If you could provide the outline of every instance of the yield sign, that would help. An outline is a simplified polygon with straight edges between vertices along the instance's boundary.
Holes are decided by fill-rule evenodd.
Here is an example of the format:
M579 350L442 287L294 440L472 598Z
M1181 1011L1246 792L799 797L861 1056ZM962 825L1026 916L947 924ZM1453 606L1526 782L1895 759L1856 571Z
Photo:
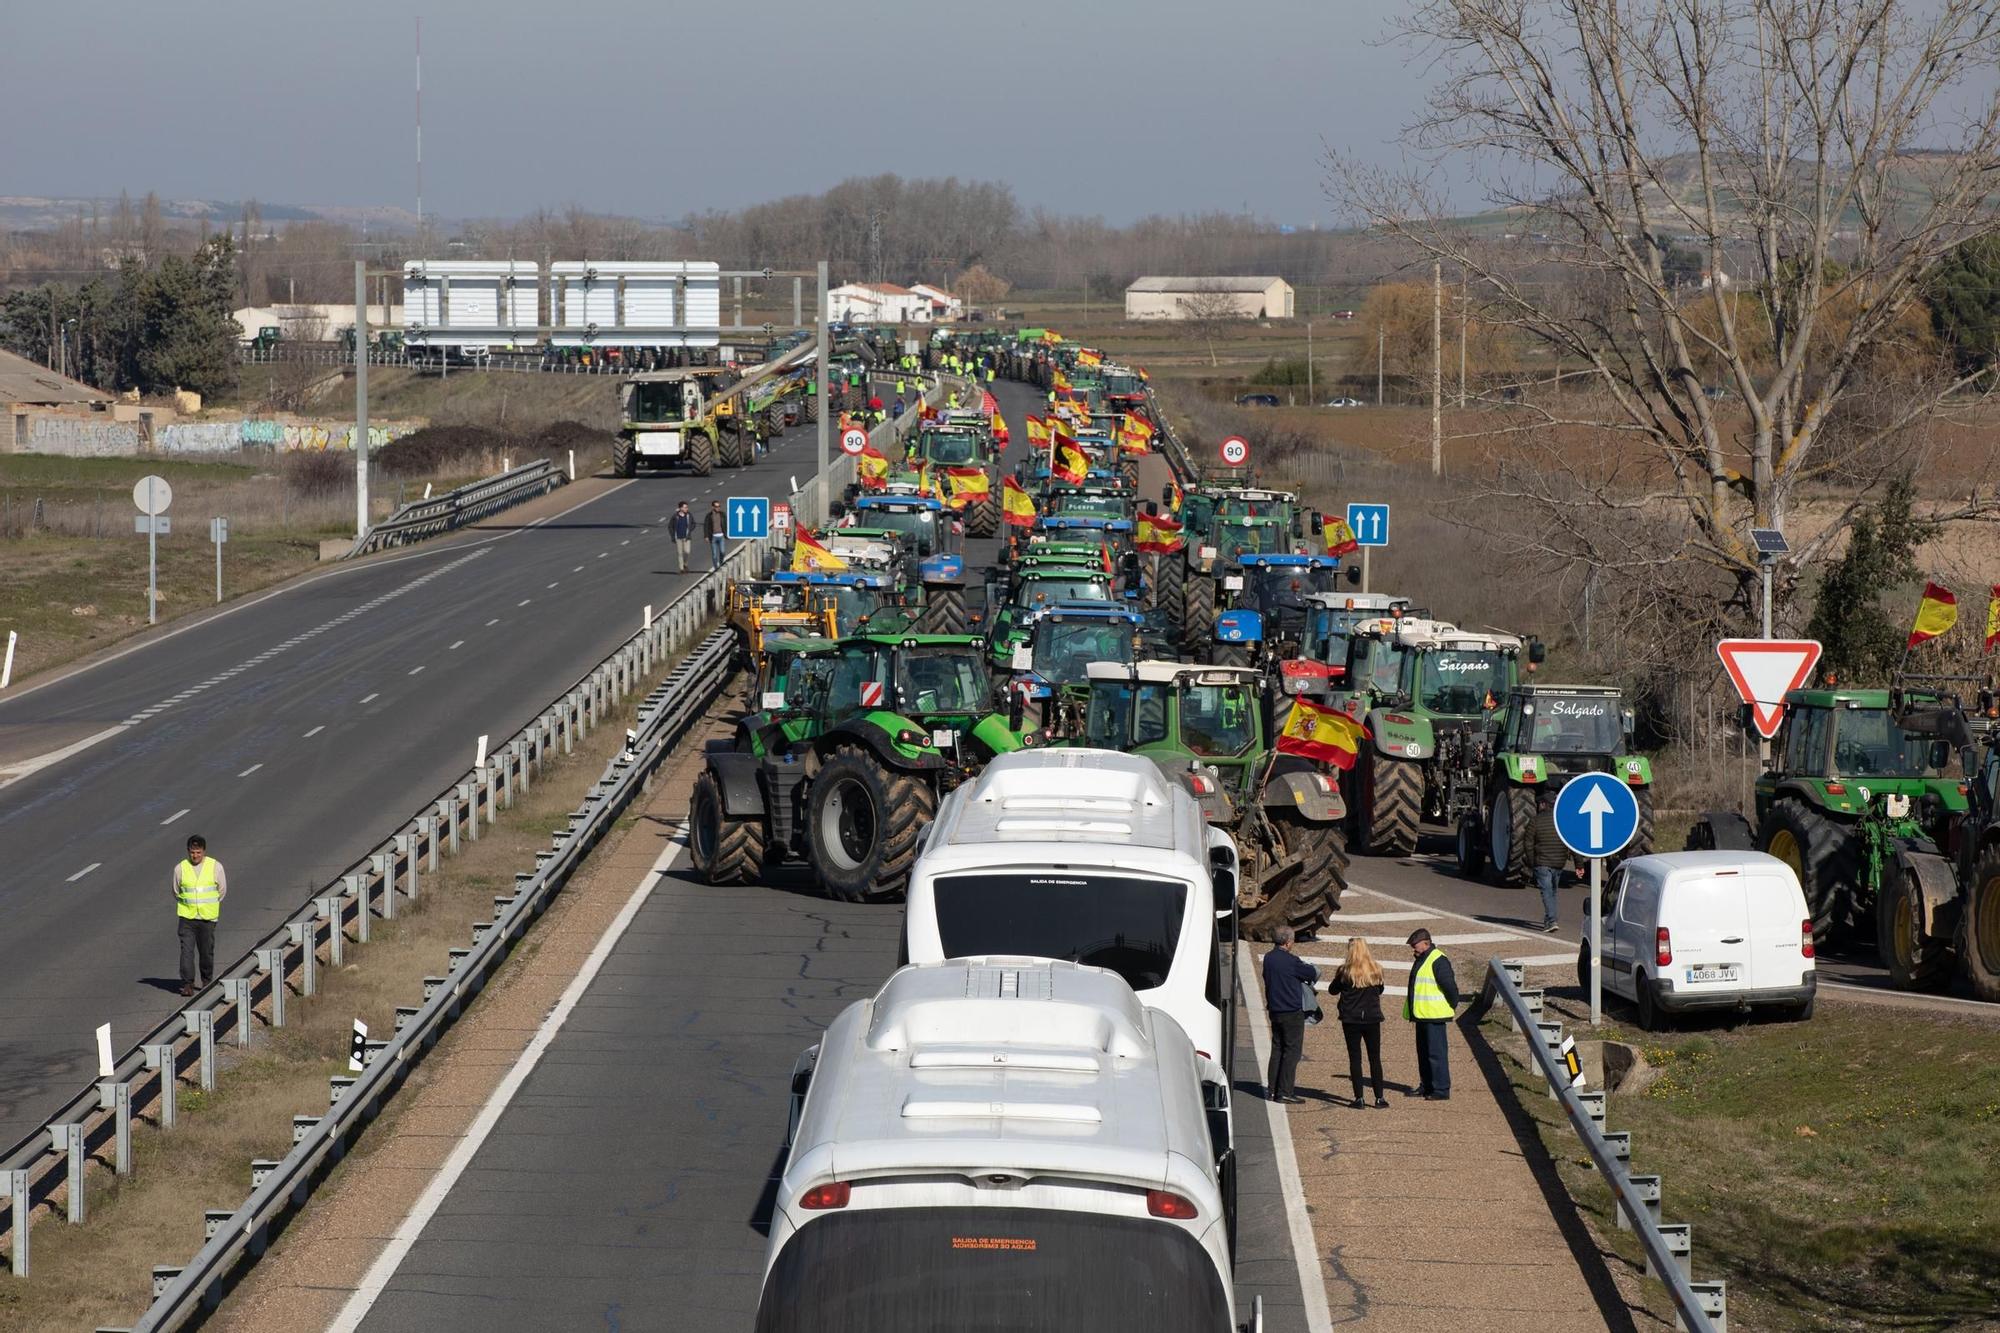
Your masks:
M1750 709L1752 721L1760 735L1767 739L1774 737L1784 716L1784 695L1806 682L1820 657L1823 645L1813 640L1726 639L1717 643L1717 652L1738 693Z

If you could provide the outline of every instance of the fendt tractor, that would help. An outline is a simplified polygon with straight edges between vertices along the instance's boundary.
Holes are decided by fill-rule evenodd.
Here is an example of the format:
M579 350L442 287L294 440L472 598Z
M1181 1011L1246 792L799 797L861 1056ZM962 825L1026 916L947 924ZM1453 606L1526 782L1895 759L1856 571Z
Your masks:
M1258 670L1145 660L1134 664L1102 662L1088 666L1090 689L1082 745L1146 756L1195 797L1208 821L1231 832L1243 866L1237 895L1242 930L1250 939L1269 940L1282 925L1308 937L1326 925L1346 888L1347 853L1340 826L1345 814L1337 782L1320 766L1307 759L1272 753L1273 701Z

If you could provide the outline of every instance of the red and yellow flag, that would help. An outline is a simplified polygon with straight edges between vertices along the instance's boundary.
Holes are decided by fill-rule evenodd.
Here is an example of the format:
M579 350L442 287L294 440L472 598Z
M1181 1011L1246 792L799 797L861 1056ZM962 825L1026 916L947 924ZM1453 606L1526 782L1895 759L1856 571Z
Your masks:
M1183 489L1176 480L1170 479L1168 483L1169 494L1168 498L1170 510L1174 513L1179 513L1183 507L1184 497Z
M1052 370L1052 388L1059 393L1067 393L1072 391L1072 385L1065 373L1060 370Z
M1276 742L1276 751L1330 764L1343 770L1351 769L1357 760L1360 742L1371 735L1360 722L1340 711L1299 697L1293 700L1291 710Z
M1169 554L1183 549L1185 542L1183 523L1162 514L1141 512L1137 517L1134 543L1136 550L1157 554Z
M1136 415L1127 414L1121 417L1117 437L1120 450L1125 453L1143 455L1150 451L1153 428L1144 418Z
M1353 531L1344 518L1330 517L1324 521L1323 532L1327 555L1338 558L1358 549L1359 543Z
M1992 585L1987 615L1984 649L1987 653L1993 652L2000 643L2000 584Z
M1100 352L1090 349L1079 349L1077 356L1078 365L1095 367L1100 365L1102 361L1102 356Z
M870 444L866 445L856 461L860 485L867 490L878 490L885 487L891 468L891 463L887 456Z
M1957 618L1956 598L1950 590L1934 582L1927 582L1906 648L1913 648L1923 642L1946 633L1955 625Z
M1059 433L1057 437L1058 442L1052 460L1051 473L1056 479L1073 484L1081 484L1088 478L1088 458L1074 440Z
M790 570L795 573L830 572L841 572L848 569L847 562L826 548L810 530L800 527L796 532L794 552Z
M1006 524L1019 527L1032 527L1036 517L1036 510L1031 498L1023 487L1012 476L1004 479L1002 503L1003 520Z
M990 480L983 468L952 466L943 469L944 481L949 490L948 502L951 508L958 510L976 499L990 498L991 492Z
M1002 415L996 411L991 415L991 429L995 444L1004 447L1010 443L1010 428Z
M1025 418L1028 443L1032 446L1045 447L1049 444L1051 428L1049 423L1043 418L1029 413Z

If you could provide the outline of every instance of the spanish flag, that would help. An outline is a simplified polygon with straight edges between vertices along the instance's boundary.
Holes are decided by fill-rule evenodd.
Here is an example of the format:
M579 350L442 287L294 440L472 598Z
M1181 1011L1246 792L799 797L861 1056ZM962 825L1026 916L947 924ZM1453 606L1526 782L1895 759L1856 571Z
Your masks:
M1150 451L1152 428L1140 416L1126 415L1122 418L1117 437L1120 450L1125 453L1143 455Z
M1026 491L1013 477L1009 476L1004 480L1002 501L1003 519L1006 524L1019 527L1032 527L1036 517L1036 511L1032 500Z
M1341 711L1298 697L1293 700L1291 710L1276 742L1275 751L1331 764L1343 770L1352 769L1358 756L1359 742L1371 735L1362 724Z
M1170 479L1168 483L1169 493L1169 505L1171 512L1178 514L1183 507L1184 497L1184 491L1177 481Z
M827 549L810 530L801 527L797 530L791 568L793 573L840 572L847 570L847 562Z
M1010 443L1010 428L1002 415L997 411L992 414L991 421L991 430L995 444L1004 447Z
M1324 521L1323 532L1328 556L1338 558L1358 549L1359 543L1353 531L1344 518L1329 518Z
M1957 618L1956 598L1950 590L1933 582L1927 582L1906 648L1913 648L1923 642L1946 633L1955 625Z
M1072 391L1072 385L1065 373L1059 370L1052 370L1052 387L1059 393L1068 393Z
M1987 616L1984 650L1990 654L2000 643L2000 584L1992 585Z
M1043 418L1030 414L1025 417L1028 443L1032 446L1045 447L1050 443L1050 424Z
M1102 361L1101 353L1090 349L1080 349L1077 355L1077 361L1079 365L1092 367L1099 366Z
M889 458L870 444L865 446L857 461L859 480L863 490L877 490L885 488L892 467Z
M1183 549L1185 540L1182 523L1164 515L1141 512L1137 517L1134 543L1136 550L1157 554L1169 554Z
M949 505L954 509L959 509L976 499L991 498L990 478L982 468L954 466L943 468L944 478L949 490Z
M1051 473L1057 480L1073 484L1082 484L1088 477L1088 459L1074 441L1066 441L1058 445L1052 464Z

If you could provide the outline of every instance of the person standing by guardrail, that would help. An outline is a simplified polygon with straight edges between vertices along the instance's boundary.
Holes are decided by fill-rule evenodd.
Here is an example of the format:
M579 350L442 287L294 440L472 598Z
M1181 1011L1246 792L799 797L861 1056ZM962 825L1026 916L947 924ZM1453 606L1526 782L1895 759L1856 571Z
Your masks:
M1329 990L1337 996L1337 1009L1347 1048L1354 1109L1364 1108L1362 1054L1365 1047L1372 1079L1375 1108L1386 1108L1381 1052L1382 998L1385 988L1384 973L1363 939L1355 936L1347 942L1345 961L1336 971Z
M691 550L692 518L688 502L683 500L678 505L670 520L670 534L674 542L678 561L678 573L686 573Z
M1553 793L1542 793L1533 824L1533 869L1543 908L1542 933L1554 933L1558 928L1558 886L1562 870L1568 859L1568 850L1557 829Z
M721 569L724 560L726 543L726 519L721 500L712 500L710 512L704 517L705 532L710 544L712 568Z
M1406 941L1414 954L1403 1015L1415 1024L1419 1087L1409 1095L1440 1101L1450 1099L1447 1025L1455 1015L1460 998L1451 964L1442 951L1434 945L1429 930L1419 927Z
M1293 953L1294 931L1289 927L1280 927L1274 936L1274 946L1262 959L1262 975L1272 1036L1272 1043L1265 1092L1269 1100L1296 1104L1304 1100L1296 1095L1295 1074L1302 1052L1307 994L1318 976L1317 969Z
M198 834L188 837L185 859L174 867L172 885L176 902L181 978L180 996L191 997L196 993L197 966L202 987L212 983L214 972L214 940L221 902L226 895L226 874L221 863L207 855L205 838Z

